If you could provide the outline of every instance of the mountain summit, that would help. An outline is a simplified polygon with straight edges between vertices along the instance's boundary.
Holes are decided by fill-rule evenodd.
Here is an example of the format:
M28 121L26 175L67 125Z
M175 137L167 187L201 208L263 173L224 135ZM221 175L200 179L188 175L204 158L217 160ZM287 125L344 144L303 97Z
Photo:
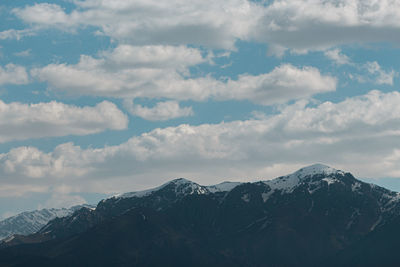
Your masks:
M3 248L0 252L0 265L22 265L28 258L31 265L76 266L122 266L134 264L140 266L304 266L342 265L359 260L353 257L351 251L356 251L360 255L371 248L362 245L364 240L369 244L386 247L383 241L400 219L400 194L358 180L349 173L320 164L316 164L301 169L291 174L271 180L248 183L237 183L225 182L218 185L204 186L182 178L171 181L159 187L143 191L128 193L102 200L94 210L81 209L66 217L54 219L35 234L3 244ZM386 267L400 259L396 252L385 258ZM393 244L400 245L400 231L397 239L393 238Z
M333 174L342 173L343 175L344 172L330 167L326 165L322 164L315 164L300 169L291 175L296 175L300 177L305 177L311 175L322 174L329 175Z

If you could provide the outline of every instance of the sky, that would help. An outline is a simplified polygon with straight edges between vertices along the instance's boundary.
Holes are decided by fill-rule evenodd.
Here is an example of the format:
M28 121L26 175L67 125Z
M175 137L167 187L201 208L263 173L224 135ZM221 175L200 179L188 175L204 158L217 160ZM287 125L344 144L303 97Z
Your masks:
M175 178L182 177L206 185L227 181L253 181L270 179L287 174L307 165L322 163L394 190L400 190L400 94L399 89L400 53L400 2L395 0L271 0L258 1L238 0L66 0L50 1L2 0L0 4L0 219L27 210L93 203L111 195L153 187Z

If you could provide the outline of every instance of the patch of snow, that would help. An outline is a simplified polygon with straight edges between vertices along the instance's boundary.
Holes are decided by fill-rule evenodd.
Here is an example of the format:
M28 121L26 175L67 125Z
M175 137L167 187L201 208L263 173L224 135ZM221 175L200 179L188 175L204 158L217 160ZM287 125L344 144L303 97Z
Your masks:
M127 198L138 197L142 197L150 195L150 194L163 188L166 185L163 185L155 188L139 191L137 191L125 193L119 195L113 196L116 198Z
M361 183L357 182L356 182L352 184L351 188L353 192L354 192L358 191L361 187Z
M188 194L204 194L220 192L226 192L230 191L235 187L241 184L240 182L224 182L219 184L207 186L202 186L198 184L183 178L179 178L166 183L158 187L150 189L120 194L110 198L122 199L120 198L144 197L150 195L155 192L160 190L173 183L175 187L175 192L177 195Z
M379 224L382 220L382 216L379 216L378 220L371 226L370 231L373 231L376 227L376 226L380 225Z
M270 192L265 193L265 192L261 194L261 196L263 200L264 203L267 202L267 201L274 191L272 190L268 191Z
M210 193L222 192L226 192L230 191L234 188L243 183L237 182L224 182L219 184L207 186L206 187Z
M50 221L54 219L63 217L70 216L73 212L82 207L92 207L88 205L83 205L81 206L75 206L68 209L67 208L55 209L54 208L31 211L24 212L0 221L0 240L11 236L15 234L26 235L34 233L38 231Z
M351 216L350 220L347 224L346 226L346 230L349 230L352 226L354 223L354 219L355 221L356 217L360 215L360 211L357 207L353 212Z
M249 194L245 194L240 198L245 202L249 202L250 201L250 197Z
M338 182L338 180L330 177L326 177L328 178L323 178L322 180L328 183L328 186L334 183Z
M326 165L320 164L316 164L306 167L303 168L295 172L294 175L296 175L300 177L301 178L303 178L307 176L311 176L317 174L323 174L327 175L336 174L344 174L344 172L330 167Z
M309 209L308 208L308 212L309 214L312 210L314 206L314 202L312 199L312 202Z
M339 181L338 179L327 177L334 174L344 175L344 172L330 167L322 164L315 164L310 166L303 168L289 175L280 177L272 180L263 181L264 184L268 185L272 189L269 193L268 198L274 191L280 191L283 193L290 193L300 184L307 178L318 174L321 175L325 175L328 176L322 179L329 184ZM308 188L310 195L319 189L320 180L316 182L309 182L309 186L315 186L313 189Z
M15 237L16 236L12 235L2 240L5 241L3 242L7 243L13 240Z

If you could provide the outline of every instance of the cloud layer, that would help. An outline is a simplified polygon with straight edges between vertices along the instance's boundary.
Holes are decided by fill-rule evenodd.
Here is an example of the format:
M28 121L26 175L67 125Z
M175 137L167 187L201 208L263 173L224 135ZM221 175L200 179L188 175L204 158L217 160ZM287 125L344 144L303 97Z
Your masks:
M15 140L21 140L33 138L50 137L73 135L86 135L100 132L107 129L116 130L121 130L127 128L128 124L128 119L126 115L118 109L116 105L108 101L104 101L93 107L80 107L69 105L54 101L46 103L30 104L26 104L15 102L8 104L0 100L0 143Z
M336 79L328 75L321 74L318 69L311 67L299 68L289 64L284 64L277 67L268 73L257 75L241 74L237 80L228 78L224 80L216 79L210 76L200 77L191 77L189 67L195 65L206 62L208 59L197 49L180 46L135 46L123 45L110 52L103 52L101 58L95 58L88 56L81 56L79 63L74 65L58 64L51 64L41 68L32 69L31 73L34 77L49 84L50 89L63 92L67 94L128 98L132 99L140 97L145 98L163 98L175 100L188 100L203 101L208 99L221 100L249 100L255 103L266 105L284 103L290 100L304 98L319 93L334 91L336 87Z
M335 167L351 171L356 170L355 175L364 176L391 176L399 173L399 155L400 147L395 145L400 135L400 92L385 93L373 91L363 96L351 98L339 103L325 102L310 108L304 100L284 108L278 114L261 119L255 119L216 124L205 124L197 126L183 125L154 130L132 138L120 145L94 149L83 149L70 143L59 145L53 152L45 153L33 147L19 147L0 155L0 171L3 184L33 183L36 187L41 184L51 186L61 182L71 187L71 191L95 191L99 192L126 191L126 184L136 188L151 186L171 178L184 176L202 183L215 182L216 177L223 179L238 177L245 180L249 177L262 179L271 178L302 165L317 162L327 162Z
M159 102L154 106L149 108L138 104L134 104L133 101L124 101L124 106L131 114L142 118L147 120L154 121L163 121L177 118L182 117L186 117L194 115L194 113L191 107L181 107L178 102L174 101Z
M81 27L94 26L100 29L99 34L107 35L120 42L138 45L159 44L177 45L182 44L195 44L216 48L234 49L236 40L253 40L269 43L273 52L280 53L286 49L292 49L298 52L325 49L342 44L384 42L400 43L400 4L393 0L291 0L276 0L269 4L240 0L213 1L209 0L171 1L166 2L160 1L126 0L86 0L84 1L75 1L76 9L68 13L61 7L55 4L42 3L16 9L12 12L21 19L37 28L58 28L63 30L72 31Z

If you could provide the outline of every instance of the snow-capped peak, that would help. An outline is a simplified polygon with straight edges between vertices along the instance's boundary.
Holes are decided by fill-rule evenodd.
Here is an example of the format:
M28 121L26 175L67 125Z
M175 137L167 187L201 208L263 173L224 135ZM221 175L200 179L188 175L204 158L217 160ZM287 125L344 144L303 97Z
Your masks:
M169 185L173 184L174 186L175 193L178 195L197 194L204 194L208 193L208 192L207 188L196 183L188 180L184 178L178 178L166 184Z
M121 198L142 197L147 196L155 192L171 186L174 187L175 193L180 194L200 194L207 193L207 191L206 187L201 186L196 183L191 181L184 178L178 178L161 185L161 186L150 189L145 190L126 193L115 196L115 198Z
M164 189L168 187L170 189L178 196L194 194L204 194L220 192L229 192L235 187L241 184L240 182L224 182L219 184L207 186L203 186L184 178L179 178L168 182L158 187L141 191L138 191L121 194L113 197L114 198L121 198L144 197L153 194L153 193ZM314 164L300 169L292 174L263 182L270 186L272 190L281 189L287 191L291 190L300 183L302 179L311 176L318 174L324 174L329 177L332 174L338 173L345 174L343 172L322 164Z
M297 176L299 178L303 178L311 175L322 174L328 175L338 173L343 173L342 171L335 169L323 164L315 164L300 169L291 175Z
M344 171L337 170L326 165L320 164L315 164L300 169L294 173L271 180L264 181L264 183L272 189L268 193L264 195L264 202L274 191L279 190L282 192L289 193L293 191L298 185L305 181L306 178L311 177L315 175L322 175L322 179L318 180L330 184L331 184L340 180L333 178L329 178L334 174L344 175Z
M53 208L30 211L23 212L14 216L5 219L0 222L0 240L11 236L15 234L24 235L31 234L39 230L51 220L57 217L65 217L71 215L75 211L83 207L88 208L94 208L92 205L80 205L69 208L63 208L57 209Z

